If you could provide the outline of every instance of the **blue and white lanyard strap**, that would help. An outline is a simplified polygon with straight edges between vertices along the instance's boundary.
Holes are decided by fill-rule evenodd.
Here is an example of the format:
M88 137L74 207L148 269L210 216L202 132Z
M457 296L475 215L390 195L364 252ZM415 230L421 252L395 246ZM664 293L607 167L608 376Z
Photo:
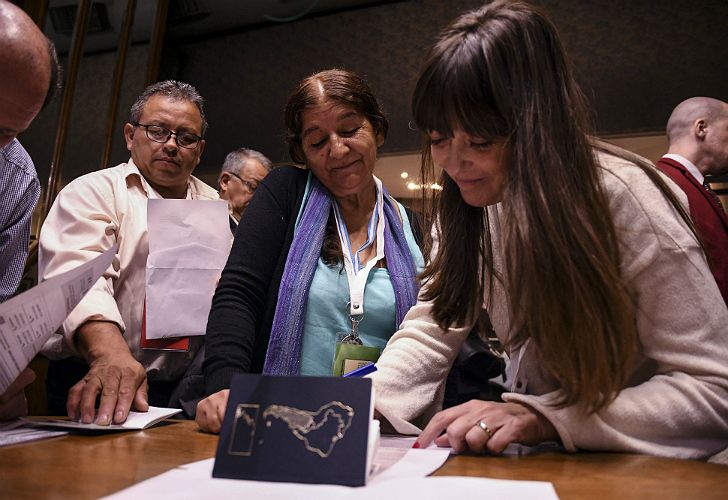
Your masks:
M384 232L385 220L383 206L383 194L382 183L378 178L374 177L376 188L376 203L369 222L366 241L360 248L355 251L351 248L348 232L337 202L333 203L334 214L343 255L344 265L346 271L350 294L350 315L354 321L364 313L364 292L369 272L376 265L378 261L384 258ZM363 265L360 260L360 254L372 245L374 243L376 250L376 256Z
M376 203L368 224L367 233L367 238L363 245L357 250L353 251L349 237L347 228L339 207L338 202L333 203L333 207L337 226L337 230L340 238L342 250L344 257L348 257L350 263L352 264L354 275L358 274L362 267L360 255L363 251L369 248L376 241L376 230L379 219L380 196L379 189L377 189Z

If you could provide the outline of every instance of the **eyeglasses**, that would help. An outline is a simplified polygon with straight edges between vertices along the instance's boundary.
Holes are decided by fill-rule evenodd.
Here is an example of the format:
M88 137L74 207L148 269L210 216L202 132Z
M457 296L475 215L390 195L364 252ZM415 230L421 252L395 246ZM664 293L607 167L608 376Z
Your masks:
M239 179L243 185L243 186L249 194L253 194L257 188L257 184L246 180L239 176L239 175L232 172L227 172L231 175Z
M181 148L192 149L196 149L202 139L202 137L190 132L173 132L167 128L157 125L147 125L139 123L135 123L132 125L137 126L144 127L146 131L146 135L149 140L160 143L165 143L169 140L170 136L174 136L176 144Z

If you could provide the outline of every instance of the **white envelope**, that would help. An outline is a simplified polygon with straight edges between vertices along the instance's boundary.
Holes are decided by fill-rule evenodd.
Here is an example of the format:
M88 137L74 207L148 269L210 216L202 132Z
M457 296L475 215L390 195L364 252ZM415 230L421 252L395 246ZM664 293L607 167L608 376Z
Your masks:
M149 253L146 270L146 339L155 339L204 335L212 298L216 285L229 253L232 240L228 219L228 206L225 200L201 200L149 199L147 212L149 237Z

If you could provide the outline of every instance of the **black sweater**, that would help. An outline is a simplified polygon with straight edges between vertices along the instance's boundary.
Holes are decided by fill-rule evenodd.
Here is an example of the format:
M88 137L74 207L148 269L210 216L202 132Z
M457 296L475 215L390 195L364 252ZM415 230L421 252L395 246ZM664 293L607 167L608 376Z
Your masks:
M229 257L213 299L206 332L204 369L205 393L209 395L229 387L232 375L236 373L262 373L276 307L280 283L293 236L296 219L303 201L308 171L294 167L278 167L268 174L256 191L239 224ZM420 221L409 209L405 210L417 243L422 247L422 233Z
M206 395L229 387L231 377L235 373L247 372L258 373L262 371L276 307L279 286L293 237L295 223L304 195L308 171L294 167L279 167L269 173L260 185L241 219L230 254L213 299L206 332L204 370Z

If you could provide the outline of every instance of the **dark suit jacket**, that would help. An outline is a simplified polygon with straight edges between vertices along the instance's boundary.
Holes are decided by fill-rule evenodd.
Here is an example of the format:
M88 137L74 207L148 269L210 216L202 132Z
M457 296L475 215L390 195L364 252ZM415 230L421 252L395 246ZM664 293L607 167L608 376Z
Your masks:
M728 215L723 211L710 194L693 176L682 164L669 158L662 158L656 163L657 167L670 177L687 195L689 203L689 210L706 252L710 267L726 304L728 305Z

